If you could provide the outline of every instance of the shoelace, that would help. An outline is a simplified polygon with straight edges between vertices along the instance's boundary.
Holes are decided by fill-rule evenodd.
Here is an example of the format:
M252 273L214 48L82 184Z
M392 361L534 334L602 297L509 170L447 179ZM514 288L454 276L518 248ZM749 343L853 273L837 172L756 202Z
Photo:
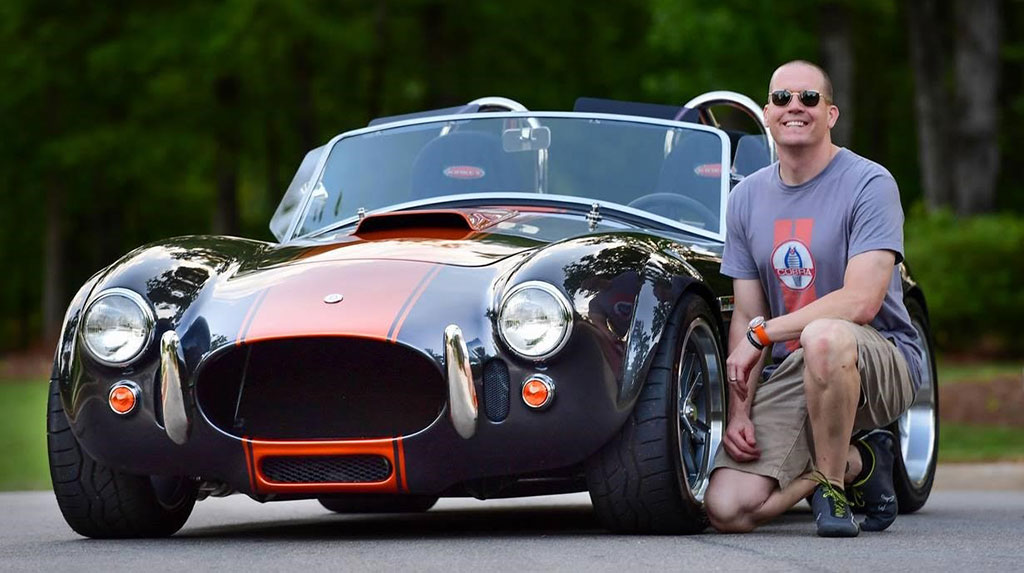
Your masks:
M862 487L874 473L877 460L873 449L864 439L858 440L864 449L859 448L862 453L862 463L867 464L870 462L871 469L865 477L855 483L850 485L846 492L847 494L851 494L852 499L849 503L854 507L864 507L866 504ZM870 459L863 458L863 452L866 450L869 455Z
M864 494L862 488L853 487L846 492L853 499L848 499L849 504L854 507L864 507L866 503L864 498Z
M835 510L836 517L845 517L849 507L849 503L844 493L833 485L824 475L817 471L812 475L812 479L818 483L823 489L823 497L832 500Z

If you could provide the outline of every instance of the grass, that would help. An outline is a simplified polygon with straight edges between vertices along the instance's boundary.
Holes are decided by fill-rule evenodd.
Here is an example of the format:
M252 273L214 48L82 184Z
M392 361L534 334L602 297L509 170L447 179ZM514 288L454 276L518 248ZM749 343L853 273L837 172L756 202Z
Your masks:
M940 447L939 458L940 462L1020 461L1024 461L1024 440L1021 440L1021 428L982 426L947 423L942 423L940 427Z
M984 362L976 363L956 361L948 361L940 360L937 365L939 382L940 386L964 382L987 382L997 378L1011 377L1024 378L1024 363L1016 362Z
M45 490L51 488L46 452L46 428L45 417L48 385L46 380L0 381L0 406L3 410L0 420L0 490Z

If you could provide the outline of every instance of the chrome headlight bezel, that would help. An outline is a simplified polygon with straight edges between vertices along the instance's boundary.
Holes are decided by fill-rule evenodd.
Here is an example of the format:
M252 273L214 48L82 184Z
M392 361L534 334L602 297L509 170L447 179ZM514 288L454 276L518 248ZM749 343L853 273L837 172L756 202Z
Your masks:
M82 316L79 326L79 332L83 345L93 359L102 364L114 367L121 367L129 364L138 358L151 344L154 336L155 316L151 307L141 295L134 291L126 288L116 287L105 290L100 293L90 302ZM143 324L146 332L137 349L127 358L120 360L111 360L103 356L90 342L87 330L90 316L96 305L103 300L115 296L129 300L141 311Z
M503 296L499 305L496 320L496 329L503 344L515 354L528 360L539 362L546 360L558 354L567 345L573 330L573 312L569 301L559 289L550 283L535 280L521 283L508 290ZM556 302L564 321L564 327L555 345L542 353L530 353L527 349L519 348L510 342L503 327L505 313L509 303L517 294L530 289L540 290L551 296Z

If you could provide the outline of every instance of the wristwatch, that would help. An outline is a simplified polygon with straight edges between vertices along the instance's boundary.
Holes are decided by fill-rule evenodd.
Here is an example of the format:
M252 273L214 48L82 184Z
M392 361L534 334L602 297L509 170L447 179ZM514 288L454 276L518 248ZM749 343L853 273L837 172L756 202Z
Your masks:
M762 316L758 316L749 321L748 330L746 335L749 342L756 348L762 350L773 343L765 331L765 318Z

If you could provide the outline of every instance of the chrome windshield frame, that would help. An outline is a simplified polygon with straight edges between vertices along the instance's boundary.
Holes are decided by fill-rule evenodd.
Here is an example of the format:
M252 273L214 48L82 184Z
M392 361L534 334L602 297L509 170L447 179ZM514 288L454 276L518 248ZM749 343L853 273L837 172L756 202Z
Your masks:
M465 195L446 195L410 202L392 204L365 212L370 213L384 212L457 200L506 198L515 199L547 199L584 205L588 208L596 202L612 210L618 210L651 220L699 236L724 242L726 234L726 204L731 185L729 174L731 170L731 145L727 133L717 128L693 123L619 114L595 113L530 111L526 112L495 112L447 115L418 118L356 129L342 133L332 138L325 146L325 151L319 159L313 176L309 181L312 187L322 183L327 161L337 144L345 139L371 133L410 126L478 119L524 119L533 118L603 120L703 131L717 136L721 142L720 217L719 231L715 233L621 204L593 200L585 197L569 196L546 193L484 193ZM335 222L300 236L295 235L301 222L305 219L312 200L312 193L307 193L282 243L323 234L333 229L344 227L358 220L356 215Z

